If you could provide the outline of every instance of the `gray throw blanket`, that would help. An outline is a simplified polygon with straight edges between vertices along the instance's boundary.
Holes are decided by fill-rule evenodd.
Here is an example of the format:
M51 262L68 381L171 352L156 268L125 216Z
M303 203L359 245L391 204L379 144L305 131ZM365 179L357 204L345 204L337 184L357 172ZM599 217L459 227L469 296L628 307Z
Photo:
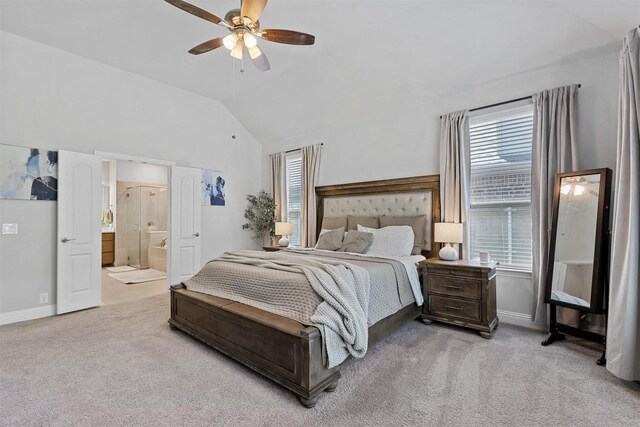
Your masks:
M283 254L249 251L232 251L224 254L213 262L220 261L255 266L282 271L297 272L303 273L313 289L323 301L318 306L311 318L312 323L322 332L323 354L326 359L326 365L330 368L338 365L346 359L349 354L355 357L363 357L367 350L368 340L368 314L370 287L370 275L365 269L341 260L317 259L310 257L283 256Z

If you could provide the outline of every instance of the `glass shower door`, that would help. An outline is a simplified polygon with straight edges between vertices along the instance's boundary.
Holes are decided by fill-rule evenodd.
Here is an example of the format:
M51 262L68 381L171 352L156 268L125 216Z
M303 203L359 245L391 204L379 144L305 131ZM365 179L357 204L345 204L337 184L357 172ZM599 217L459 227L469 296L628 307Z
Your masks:
M141 268L141 258L140 253L141 241L140 237L141 233L140 218L140 187L132 187L127 190L126 199L126 243L128 251L128 265L137 268Z
M140 222L141 226L140 235L140 268L145 269L149 267L148 260L149 236L149 231L154 230L154 224L150 217L150 213L153 209L153 202L154 204L156 194L153 187L141 186L140 188Z

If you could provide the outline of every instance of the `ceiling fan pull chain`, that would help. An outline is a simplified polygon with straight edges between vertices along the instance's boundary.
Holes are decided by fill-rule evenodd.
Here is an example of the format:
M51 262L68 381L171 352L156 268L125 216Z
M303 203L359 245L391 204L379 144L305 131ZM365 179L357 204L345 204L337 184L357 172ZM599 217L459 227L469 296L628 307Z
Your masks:
M236 82L235 67L235 63L234 58L231 58L232 68L232 113L237 119L236 98ZM237 135L233 134L232 134L231 138L235 140Z

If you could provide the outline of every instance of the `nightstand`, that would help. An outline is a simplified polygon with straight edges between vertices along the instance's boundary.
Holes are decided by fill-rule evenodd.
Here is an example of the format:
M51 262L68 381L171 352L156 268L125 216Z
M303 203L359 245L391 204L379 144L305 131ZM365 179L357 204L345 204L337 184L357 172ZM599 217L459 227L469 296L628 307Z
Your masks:
M496 269L494 263L482 264L478 261L444 261L437 258L432 258L422 264L422 274L424 279L423 292L425 302L423 306L422 322L430 324L433 320L479 330L480 335L484 338L491 338L491 333L497 326L499 321L496 311Z
M279 251L284 248L283 247L277 246L263 246L262 250L269 252Z

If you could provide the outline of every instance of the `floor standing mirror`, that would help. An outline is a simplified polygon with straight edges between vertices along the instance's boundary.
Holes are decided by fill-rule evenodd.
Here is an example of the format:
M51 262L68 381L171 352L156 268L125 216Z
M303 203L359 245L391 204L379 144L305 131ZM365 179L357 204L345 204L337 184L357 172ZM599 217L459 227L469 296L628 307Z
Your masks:
M558 318L558 307L564 307L576 310L582 315L586 313L606 314L608 286L610 229L609 224L609 211L612 173L609 168L557 174L554 195L554 206L546 284L545 302L550 304L550 333L541 344L545 346L564 338L565 334L575 336L606 345L606 334L602 334L561 323ZM597 364L605 364L604 352Z

